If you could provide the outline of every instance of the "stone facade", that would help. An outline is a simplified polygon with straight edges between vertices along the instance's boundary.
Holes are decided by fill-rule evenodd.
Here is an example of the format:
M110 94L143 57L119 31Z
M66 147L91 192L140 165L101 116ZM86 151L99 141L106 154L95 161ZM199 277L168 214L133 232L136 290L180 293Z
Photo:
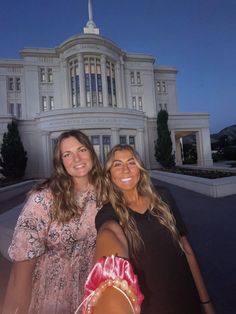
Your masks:
M86 27L86 32L72 37L54 49L36 48L26 48L21 51L21 60L0 60L0 137L2 137L8 123L13 119L18 121L19 129L24 146L28 154L28 163L26 173L27 177L44 177L50 175L52 168L52 153L56 138L62 131L74 128L79 128L89 136L102 162L104 162L107 151L117 143L128 143L135 146L143 159L147 168L154 168L158 166L154 156L155 141L157 137L156 122L157 114L160 109L166 109L169 114L169 123L176 160L179 165L182 161L180 145L180 138L188 134L196 134L199 165L208 166L212 164L210 143L209 120L208 114L179 113L177 104L176 85L177 70L173 67L162 67L155 62L154 56L141 54L130 54L124 51L113 42Z

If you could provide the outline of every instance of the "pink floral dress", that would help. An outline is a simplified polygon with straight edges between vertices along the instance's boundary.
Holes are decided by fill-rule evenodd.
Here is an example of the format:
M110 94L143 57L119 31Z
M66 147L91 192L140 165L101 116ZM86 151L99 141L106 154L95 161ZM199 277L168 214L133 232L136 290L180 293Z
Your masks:
M9 251L9 255L13 261L23 261L37 258L36 266L33 276L33 283L32 296L29 313L40 314L65 314L74 313L79 304L81 303L84 291L84 283L88 274L90 269L95 246L96 235L95 222L95 217L98 209L96 206L96 197L93 187L86 192L82 193L78 193L78 205L83 208L83 212L80 218L73 218L70 222L63 224L51 220L52 208L52 195L50 190L46 189L42 191L33 193L29 198L20 215L16 226L12 242Z

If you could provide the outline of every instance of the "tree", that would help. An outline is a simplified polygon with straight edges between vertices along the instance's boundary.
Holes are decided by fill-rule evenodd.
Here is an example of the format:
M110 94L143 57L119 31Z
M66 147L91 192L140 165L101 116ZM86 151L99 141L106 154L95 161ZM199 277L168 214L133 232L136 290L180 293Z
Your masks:
M218 142L219 146L221 149L226 147L230 145L230 140L228 135L221 135L219 138Z
M175 165L175 158L173 153L172 152L172 143L169 129L168 128L168 114L166 110L160 110L157 117L157 130L158 136L155 147L155 156L157 161L164 167L171 167Z
M4 175L7 179L19 179L24 176L27 162L27 154L21 141L16 121L15 123L14 121L10 122L7 127L9 132L5 132L3 138L3 142L1 146L1 150L0 165L1 166L0 173Z

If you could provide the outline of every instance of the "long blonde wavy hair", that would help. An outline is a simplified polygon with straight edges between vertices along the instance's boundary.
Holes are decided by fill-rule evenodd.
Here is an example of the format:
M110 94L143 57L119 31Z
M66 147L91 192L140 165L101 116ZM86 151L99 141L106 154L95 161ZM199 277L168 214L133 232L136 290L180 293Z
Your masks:
M63 140L68 138L73 137L79 141L83 145L87 148L90 153L92 161L92 168L89 174L89 183L94 186L96 193L96 198L97 206L101 206L101 198L103 195L103 185L102 169L100 163L92 145L88 137L82 132L79 130L74 129L63 132L58 138L54 149L54 153L53 162L54 170L52 176L48 179L36 186L33 191L40 191L48 187L51 191L53 196L53 206L52 217L53 219L63 223L67 222L73 217L81 214L82 210L78 206L76 199L76 194L73 179L67 172L64 166L62 161L61 150L61 144Z
M129 145L122 145L118 144L108 153L106 163L104 169L104 176L106 189L105 190L105 198L108 203L110 201L118 217L119 222L122 227L127 239L131 256L135 257L139 255L141 249L144 244L138 231L136 223L129 213L127 203L123 193L112 181L110 171L113 165L114 158L117 151L128 150L132 154L136 164L140 171L140 178L137 187L138 195L148 198L149 202L148 212L152 215L163 225L169 230L172 235L179 243L181 247L180 236L176 226L175 220L168 206L161 198L155 189L151 182L150 176L137 152Z

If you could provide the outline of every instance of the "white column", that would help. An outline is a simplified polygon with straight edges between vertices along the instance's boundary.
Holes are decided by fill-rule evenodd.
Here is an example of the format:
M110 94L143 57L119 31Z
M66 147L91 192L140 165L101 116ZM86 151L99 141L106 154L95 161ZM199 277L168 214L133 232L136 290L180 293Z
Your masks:
M117 144L119 143L119 136L118 138L119 134L119 128L111 128L111 147L113 147Z
M141 158L145 165L146 161L144 150L144 144L143 146L144 140L144 130L143 128L139 128L138 130L137 128L137 132L136 141L137 147L136 149L138 152Z
M176 131L172 130L171 129L170 134L172 145L172 154L174 154L175 158L175 162L176 160L176 149L177 151L176 144L177 146L176 141L175 132Z
M68 108L71 103L70 98L70 91L71 91L70 87L70 83L68 79L68 72L67 63L64 59L61 63L61 74L62 72L60 83L60 95L61 103L59 107L62 108Z
M102 85L103 101L103 107L107 107L108 105L108 93L107 84L106 67L106 59L104 55L102 55L101 58L101 69L102 81Z
M198 156L198 165L200 166L207 167L211 167L213 164L212 156L211 151L211 146L209 129L207 128L203 128L198 131L196 135L197 152Z
M170 137L171 135L172 149L172 154L174 154L175 156L176 150L176 142L175 131L173 130L171 130Z
M203 160L202 151L201 147L202 147L201 139L199 131L197 132L196 133L196 143L197 159L197 165L199 166L203 166Z
M84 67L83 57L82 53L79 53L78 56L78 63L79 75L80 93L80 97L81 107L86 107L86 101L85 88L85 84Z
M125 90L125 82L124 61L122 55L120 58L120 70L121 86L121 100L122 104L121 102L121 107L125 108L126 107L127 107L126 97Z
M7 83L6 79L7 79L5 75L0 75L0 90L2 106L1 104L0 109L0 114L2 115L6 115L7 113L7 87L6 89ZM21 89L22 87L22 81L21 82ZM23 108L23 103L22 105L22 110ZM22 78L20 79L22 80Z
M116 62L115 71L116 90L117 103L117 107L122 107L122 85L121 78L120 63L118 62Z
M175 157L176 165L182 165L183 161L182 160L182 149L181 138L177 138L175 141Z
M46 177L50 176L52 168L52 157L50 153L50 142L49 133L47 132L41 132L42 146L40 149L41 155L40 161L41 159L40 166L40 173L42 177Z
M149 138L152 139L149 141L148 131L148 127L146 123L145 122L144 135L143 133L144 138L143 147L144 145L145 156L143 161L146 168L149 169L151 168L151 164L152 156L154 156L155 152L155 144L153 140L155 136L153 134L153 128L152 131L149 133L153 135ZM156 134L156 130L155 128L155 132Z

